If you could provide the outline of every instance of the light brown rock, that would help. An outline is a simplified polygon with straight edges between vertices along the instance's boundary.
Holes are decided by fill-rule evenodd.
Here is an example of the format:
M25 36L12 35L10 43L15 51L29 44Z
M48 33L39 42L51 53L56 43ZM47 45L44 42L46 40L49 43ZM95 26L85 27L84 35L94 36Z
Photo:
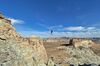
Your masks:
M76 48L81 47L87 47L87 48L92 46L92 44L94 44L92 40L74 40L74 45Z
M4 18L2 19L0 19L0 66L45 66L45 64L44 64L47 58L46 50L45 49L43 45L42 41L34 41L21 37L12 26L9 21L11 21Z

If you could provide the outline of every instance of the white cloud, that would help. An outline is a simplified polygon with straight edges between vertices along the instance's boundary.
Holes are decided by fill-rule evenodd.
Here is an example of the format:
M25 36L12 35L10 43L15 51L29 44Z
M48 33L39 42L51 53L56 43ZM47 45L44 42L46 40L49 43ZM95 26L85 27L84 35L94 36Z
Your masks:
M98 29L95 27L85 27L81 26L77 26L75 27L67 27L63 28L66 30L73 31L93 31Z
M65 30L76 31L80 31L85 29L86 28L81 26L77 26L75 27L68 27L64 28Z
M19 31L19 32L22 36L26 37L34 35L40 37L49 37L51 34L47 31L36 31L30 30L32 31Z
M92 30L96 29L96 27L88 27L87 30Z
M55 31L53 34L52 36L49 31L20 31L20 35L21 34L24 36L28 36L33 35L41 37L100 37L100 31L98 28L99 31L88 31L84 32L84 31L73 32L69 31L71 32L59 32Z
M25 22L23 20L11 18L6 18L12 21L10 22L14 25L15 24L23 24Z
M59 30L54 31L52 36L50 32L51 31L37 31L32 29L26 30L26 29L18 32L24 36L28 36L33 35L41 37L100 37L100 29L95 27L83 27L81 26L77 27L79 26L75 27L65 27L68 28L63 31L64 27L61 25L62 26L58 25L60 26L56 26L56 29L63 29L59 31ZM55 26L51 26L54 27L55 29ZM69 30L71 31L66 31Z

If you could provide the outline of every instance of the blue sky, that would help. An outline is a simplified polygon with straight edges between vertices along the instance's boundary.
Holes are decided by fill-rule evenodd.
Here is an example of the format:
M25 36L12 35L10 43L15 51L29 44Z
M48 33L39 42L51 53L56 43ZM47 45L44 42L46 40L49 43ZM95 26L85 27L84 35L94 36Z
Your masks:
M53 37L54 36L60 36L77 37L100 37L100 0L0 0L0 11L3 12L6 17L12 20L13 25L19 33L26 36L31 35L35 35L39 36L44 37L50 36L50 29L53 29L54 31Z

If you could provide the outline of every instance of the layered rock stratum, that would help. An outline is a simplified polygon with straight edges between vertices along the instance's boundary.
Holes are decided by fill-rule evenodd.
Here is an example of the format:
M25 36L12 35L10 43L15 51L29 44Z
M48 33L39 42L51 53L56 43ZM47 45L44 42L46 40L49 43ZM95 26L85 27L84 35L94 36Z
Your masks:
M7 19L1 15L0 16L0 66L45 66L45 62L47 61L47 56L46 51L43 45L43 42L39 39L28 38L24 38L17 33L15 29L11 24L11 21Z

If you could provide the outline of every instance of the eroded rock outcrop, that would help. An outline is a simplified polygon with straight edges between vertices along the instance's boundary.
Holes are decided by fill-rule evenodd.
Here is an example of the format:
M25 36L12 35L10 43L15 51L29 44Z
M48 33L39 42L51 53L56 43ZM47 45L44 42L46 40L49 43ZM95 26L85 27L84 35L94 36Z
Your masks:
M87 47L87 48L91 47L94 43L92 40L82 39L74 39L73 42L74 47L78 48L81 47Z
M92 48L87 48L83 47L79 48L75 48L71 46L69 47L67 47L65 48L66 52L69 56L70 57L67 57L65 62L69 64L72 64L76 66L81 65L88 64L92 64L90 65L94 64L97 64L97 66L100 64L100 56L96 55L91 49Z
M45 66L45 64L44 64L47 59L46 51L41 40L34 41L31 39L32 40L24 38L19 35L12 26L11 23L11 21L3 17L2 16L1 14L0 19L0 66Z

